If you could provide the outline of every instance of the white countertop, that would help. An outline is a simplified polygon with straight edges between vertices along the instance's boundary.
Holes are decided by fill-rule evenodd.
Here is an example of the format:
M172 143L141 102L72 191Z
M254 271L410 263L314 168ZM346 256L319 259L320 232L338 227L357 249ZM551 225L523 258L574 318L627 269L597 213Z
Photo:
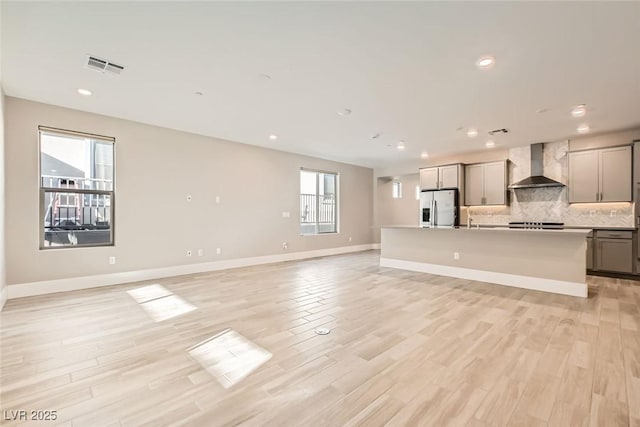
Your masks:
M384 226L380 228L401 229L412 229L430 231L440 231L444 230L457 231L492 232L526 233L540 234L538 233L549 234L576 235L586 236L592 232L592 229L545 229L547 230L539 229L516 229L503 226L497 226L493 227L489 226L479 227L473 227L467 228L466 226L454 227L438 227L432 228L426 227L394 225Z

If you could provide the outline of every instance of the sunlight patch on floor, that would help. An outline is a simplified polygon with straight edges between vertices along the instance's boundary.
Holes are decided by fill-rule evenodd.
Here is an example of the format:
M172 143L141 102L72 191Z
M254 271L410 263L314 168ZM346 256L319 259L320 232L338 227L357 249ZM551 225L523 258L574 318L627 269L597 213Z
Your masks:
M260 366L271 358L272 354L231 329L227 329L220 333L188 349L189 354L197 361L225 388L229 388L241 381Z
M179 316L188 313L197 309L197 307L189 303L178 296L174 295L171 291L158 284L155 284L134 289L126 291L146 312L155 322L159 322Z

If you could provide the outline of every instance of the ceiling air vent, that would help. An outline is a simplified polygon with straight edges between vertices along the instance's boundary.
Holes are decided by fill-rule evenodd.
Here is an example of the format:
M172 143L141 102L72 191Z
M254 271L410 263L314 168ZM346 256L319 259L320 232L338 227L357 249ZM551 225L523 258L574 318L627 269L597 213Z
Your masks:
M106 72L113 74L120 74L124 70L123 66L92 56L87 56L86 67L93 70L98 71L103 73Z
M505 134L509 132L508 129L504 128L500 129L496 129L488 132L489 135L493 135L501 133Z

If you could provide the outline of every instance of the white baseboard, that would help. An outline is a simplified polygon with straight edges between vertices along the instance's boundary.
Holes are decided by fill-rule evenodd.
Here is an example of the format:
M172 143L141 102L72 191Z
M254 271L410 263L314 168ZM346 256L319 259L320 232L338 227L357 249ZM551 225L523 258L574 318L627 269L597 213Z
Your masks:
M0 311L2 310L8 298L8 287L6 286L4 286L0 292Z
M373 243L372 245L372 249L376 249L377 250L381 249L381 243Z
M564 281L503 273L464 268L425 263L386 258L380 257L380 266L426 273L445 276L487 282L502 285L560 294L586 298L588 295L588 287L586 283Z
M374 249L372 244L358 245L291 253L234 259L195 264L182 265L135 271L106 274L42 281L8 285L8 298L10 299L61 292L99 287L148 280L234 268L289 261L356 252Z

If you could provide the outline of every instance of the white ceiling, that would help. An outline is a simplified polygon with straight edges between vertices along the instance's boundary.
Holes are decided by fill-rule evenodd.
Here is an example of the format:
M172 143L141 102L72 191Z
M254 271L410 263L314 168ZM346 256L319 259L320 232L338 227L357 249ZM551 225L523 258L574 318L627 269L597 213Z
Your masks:
M433 157L483 149L487 130L506 127L511 133L493 138L499 148L572 137L579 122L588 122L594 133L640 126L640 2L375 2L208 3L106 2L2 2L2 85L8 95L246 143L374 167L383 167L417 158L424 149ZM121 76L108 76L82 67L87 53L125 65ZM484 53L497 57L495 68L481 72L473 64ZM570 107L585 102L590 109L583 121L570 117ZM480 135L471 141L458 127L478 127ZM75 92L80 87L94 91L93 97L82 97ZM404 153L394 149L398 140L407 141ZM346 118L336 114L347 107L354 112ZM383 135L375 141L369 138L378 131ZM273 133L280 137L274 142L267 137ZM535 113L540 108L550 109L544 114Z

